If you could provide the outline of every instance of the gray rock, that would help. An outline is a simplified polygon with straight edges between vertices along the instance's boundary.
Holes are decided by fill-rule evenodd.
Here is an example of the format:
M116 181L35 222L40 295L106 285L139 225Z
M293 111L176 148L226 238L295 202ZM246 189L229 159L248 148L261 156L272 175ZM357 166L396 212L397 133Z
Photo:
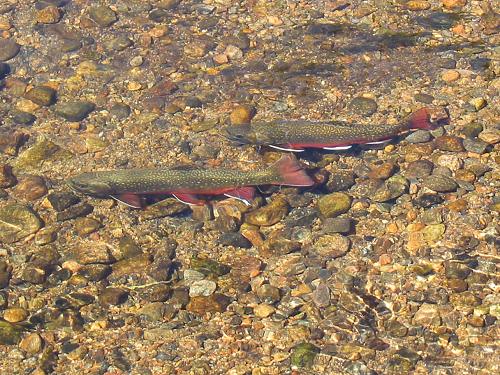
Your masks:
M15 42L11 39L0 39L0 61L7 61L13 58L19 53L20 49L20 45Z
M410 178L422 178L430 175L435 165L431 161L425 160L416 160L418 161L411 162L408 166L405 172L405 177Z
M189 296L192 297L204 296L208 296L212 295L215 291L217 287L216 283L214 281L208 280L203 279L203 280L194 281L191 285L189 289Z
M323 221L322 228L323 233L327 234L340 233L345 234L349 233L352 229L352 223L351 219L345 218L335 217L337 218L328 218Z
M90 102L82 101L80 102L73 102L59 103L56 108L56 114L71 122L76 122L81 121L89 115L95 108L95 104Z
M79 198L74 194L70 192L62 192L60 193L52 193L47 196L47 198L53 208L58 212L63 211L73 205L80 202L80 198Z
M330 297L330 290L326 284L322 283L320 283L316 289L312 294L312 299L316 306L322 308L328 307L329 306L331 302Z
M48 106L53 105L56 99L56 90L50 87L46 86L36 86L31 89L25 94L25 98L26 98L35 103L42 106Z
M483 141L479 139L472 139L468 138L463 141L463 145L466 150L467 151L479 154L481 154L485 153L490 146L488 143Z
M458 186L456 182L452 179L446 176L440 175L432 175L425 178L423 182L424 186L434 191L439 192L451 192L456 190Z
M93 7L89 10L89 14L92 20L102 27L109 27L118 20L116 13L110 8L106 6L96 6L98 7Z
M423 143L427 142L431 140L431 135L429 131L423 130L416 130L408 135L405 139L407 141L414 144L419 143Z
M355 97L349 104L349 109L354 112L360 115L366 116L370 116L376 112L378 108L377 103L373 99L362 97Z

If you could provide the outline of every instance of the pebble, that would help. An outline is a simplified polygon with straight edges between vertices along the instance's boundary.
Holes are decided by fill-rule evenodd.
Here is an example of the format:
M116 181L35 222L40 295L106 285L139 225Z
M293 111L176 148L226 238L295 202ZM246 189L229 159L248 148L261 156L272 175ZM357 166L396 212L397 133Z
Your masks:
M439 192L451 192L456 190L458 186L456 182L452 179L446 176L438 175L432 175L424 178L423 183L424 186L434 191Z
M461 158L454 154L443 154L438 157L437 162L438 165L448 168L452 171L456 171L462 168L463 166L463 161Z
M15 163L15 167L22 170L27 169L39 169L43 164L46 160L54 156L57 152L61 150L59 146L53 142L43 137L39 137L36 141L32 146L22 152L18 157Z
M327 182L325 186L328 192L336 192L343 191L347 190L355 184L355 177L353 171L336 171L331 173Z
M242 58L243 56L243 52L241 49L236 46L232 45L228 45L225 50L224 53L230 60L238 60Z
M110 8L106 6L96 6L98 7L93 7L89 9L89 15L92 20L96 22L99 26L104 27L109 27L118 20L117 14Z
M115 262L115 259L108 248L105 243L94 243L92 244L84 244L75 246L70 252L72 256L78 263L83 264L93 264L97 263L102 264L109 264Z
M261 303L253 308L253 311L256 317L261 318L266 318L270 316L275 313L276 309L272 306L266 303Z
M480 139L472 139L468 138L463 141L463 145L466 151L472 152L478 154L482 154L486 153L490 146L490 144Z
M71 206L67 209L61 212L58 212L56 216L56 221L61 222L85 216L89 214L93 211L93 207L89 204L85 203L77 205L75 205Z
M47 200L48 200L52 208L58 212L64 211L66 209L80 202L80 198L71 192L55 192L57 193L52 193L47 196Z
M374 114L378 110L378 106L375 100L369 98L363 97L355 97L349 104L348 108L353 112L359 115L366 116L370 116Z
M128 292L125 290L120 288L108 287L101 292L99 296L99 301L102 305L106 306L113 305L119 305L125 303L128 297Z
M352 219L347 218L334 217L336 218L327 218L323 221L322 225L322 229L323 233L328 234L332 234L336 233L347 234L352 231L353 226Z
M45 181L42 177L38 176L23 176L13 190L13 194L17 197L29 201L34 201L42 197L47 194L48 190Z
M38 333L32 333L23 338L19 344L20 349L24 351L29 354L33 355L38 353L42 350L43 346L43 341L41 337Z
M370 167L370 171L367 176L368 177L374 179L381 179L385 180L392 176L395 172L397 168L396 164L393 162L389 161L381 164Z
M395 199L401 196L407 192L409 185L409 183L403 176L397 175L392 177L385 181L385 183L372 194L371 199L376 202L387 202Z
M456 152L460 152L464 150L464 148L462 144L462 139L458 137L449 135L442 135L444 136L437 137L434 141L435 146L439 149L445 151Z
M140 216L145 220L152 220L169 216L172 216L189 210L189 207L185 204L179 201L174 198L168 198L148 207L140 212Z
M14 186L17 182L17 180L12 171L12 167L10 165L4 164L0 164L0 188L8 188Z
M95 104L89 102L83 101L78 102L71 102L59 103L56 107L56 114L62 117L68 121L77 122L81 121L87 117L95 108Z
M44 24L53 24L58 23L61 19L63 14L62 12L58 7L54 6L48 6L38 11L36 17L37 22Z
M343 236L339 234L328 234L320 237L316 240L312 246L314 253L326 259L338 258L346 254L349 250L351 246L351 242L348 238Z
M441 76L442 80L446 82L452 82L457 80L460 78L460 74L458 71L454 70L448 70L441 74Z
M344 193L336 192L334 193L328 194L321 197L318 201L318 209L321 215L326 218L330 218L338 216L349 211L352 201L351 197Z
M465 135L466 137L470 138L474 138L478 136L483 130L483 125L479 123L475 122L466 125L462 128L461 133Z
M220 263L214 260L203 258L195 257L191 259L190 264L191 268L207 276L211 275L219 277L229 273L231 269L228 265Z
M0 289L6 288L9 284L9 282L11 278L12 271L12 267L8 265L6 261L0 261ZM1 305L0 303L0 307L2 307Z
M478 136L479 139L490 144L494 145L498 143L500 143L500 131L498 130L493 130L489 131L482 131Z
M37 214L30 207L19 204L11 204L1 207L0 208L0 241L7 243L11 243L16 242L28 236L37 232L43 225L41 220Z
M329 287L325 284L324 283L320 283L317 287L312 294L312 299L316 306L320 308L324 308L329 306L331 302L330 297L330 291Z
M229 232L227 233L223 233L219 238L219 243L226 246L231 246L243 248L247 249L252 247L252 243L242 235L239 233L233 233Z
M135 274L145 273L148 269L152 262L149 254L140 254L133 257L127 259L123 259L117 262L112 265L112 279L114 280L119 278L123 276L127 276Z
M19 53L20 49L20 45L10 39L4 39L0 38L0 61L7 61L15 57Z
M448 9L452 9L464 7L467 3L467 0L442 0L442 4L444 8Z
M284 219L288 212L289 208L288 204L285 199L281 197L276 197L278 198L273 199L269 204L256 210L252 211L245 215L245 222L249 224L260 226L270 226L275 224Z
M12 118L15 123L21 125L26 125L26 126L30 125L34 123L36 119L36 116L30 113L22 111L15 111L12 113L13 117Z
M42 106L49 106L55 103L56 97L56 90L50 87L46 86L36 86L26 92L25 98L30 100L35 103Z
M6 309L3 313L3 319L8 322L13 323L17 323L25 320L28 318L29 314L27 310L23 308L19 307L14 307Z
M231 124L235 125L246 124L250 123L252 118L255 116L256 111L254 106L248 105L237 105L232 111L230 115L230 118Z
M474 98L469 101L469 104L473 107L475 111L479 111L485 107L487 106L487 102L484 98L480 97L476 98Z
M221 313L225 311L232 300L227 296L219 293L215 293L207 297L203 296L193 297L189 302L186 307L187 310L194 313L198 315L203 315L207 313L207 312L212 313L218 312Z
M313 344L304 342L297 345L293 348L291 354L290 358L292 367L299 368L308 368L313 366L314 360L316 356L321 350Z
M9 64L2 62L0 62L0 79L2 79L9 74L11 70Z
M193 282L190 286L189 291L189 296L192 297L204 296L206 297L212 295L215 291L217 287L217 285L214 281L208 280L198 280Z
M414 96L415 100L426 104L432 104L435 98L431 95L423 93L419 93Z
M411 179L418 178L422 178L430 175L433 171L434 165L431 161L425 160L419 160L409 163L409 164L405 171L405 177Z
M423 130L416 130L408 135L405 139L407 142L415 144L418 143L422 143L429 142L431 139L431 135L429 131Z
M429 9L431 5L428 1L422 0L410 0L405 4L408 9L412 11L420 11Z
M6 321L0 320L0 344L5 345L14 345L20 343L21 339L24 329L22 326L13 324Z

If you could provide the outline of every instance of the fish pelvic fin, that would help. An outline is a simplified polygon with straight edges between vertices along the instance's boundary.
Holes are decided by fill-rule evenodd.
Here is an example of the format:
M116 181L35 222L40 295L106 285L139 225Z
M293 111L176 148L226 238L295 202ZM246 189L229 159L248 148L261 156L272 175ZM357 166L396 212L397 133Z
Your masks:
M284 154L272 167L273 173L279 175L279 181L275 184L282 185L301 187L310 186L314 185L314 181L312 179L305 171L299 163L293 154Z
M407 121L408 127L410 129L415 129L432 130L436 128L438 125L431 122L431 117L430 113L428 109L424 107L418 110L411 114Z
M120 203L132 208L139 209L144 207L144 202L143 198L139 195L131 193L121 193L123 194L115 195L110 195L110 197Z

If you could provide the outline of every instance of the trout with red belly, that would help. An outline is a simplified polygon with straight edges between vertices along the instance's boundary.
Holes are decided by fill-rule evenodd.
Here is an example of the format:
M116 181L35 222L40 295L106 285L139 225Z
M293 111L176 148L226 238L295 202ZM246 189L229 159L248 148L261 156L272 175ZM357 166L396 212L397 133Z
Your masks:
M363 125L357 126L344 123L299 121L283 121L243 125L226 128L226 137L240 144L264 145L284 151L301 152L308 148L319 148L329 150L346 150L355 145L373 145L387 143L395 137L403 133L418 129L434 129L439 125L437 120L443 120L444 116L436 118L428 108L422 108L414 113L405 121L397 125Z
M203 196L223 195L239 199L247 203L254 198L255 190L254 185L281 185L302 187L314 185L314 181L307 175L293 155L287 154L270 167L261 170L248 172L218 168L206 169L169 169L165 168L145 169L135 169L108 171L101 171L84 173L70 179L66 182L74 191L98 197L110 197L127 205L134 208L143 208L145 196L153 194L171 194L179 200L187 204L198 205L206 204L205 200L199 199Z

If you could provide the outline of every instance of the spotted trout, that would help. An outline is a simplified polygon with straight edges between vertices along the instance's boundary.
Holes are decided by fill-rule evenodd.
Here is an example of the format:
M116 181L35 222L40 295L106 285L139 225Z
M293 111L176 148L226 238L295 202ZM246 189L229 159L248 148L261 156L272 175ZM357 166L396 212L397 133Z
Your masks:
M418 129L433 129L438 126L438 120L443 120L444 117L434 117L432 112L425 107L413 113L409 118L397 125L391 125L383 124L367 126L363 125L359 126L344 123L301 121L283 121L251 124L229 127L225 129L227 138L239 144L265 145L280 150L296 152L303 152L307 148L319 148L329 150L346 150L357 144L364 145L373 145L382 144L390 141L395 137L403 133Z
M292 154L286 154L274 164L265 169L248 172L218 168L206 169L171 169L165 168L143 169L132 169L90 172L81 174L68 180L67 183L74 191L97 197L110 197L133 208L142 208L145 204L145 196L153 194L170 194L182 202L193 205L201 205L206 203L201 196L223 195L236 198L248 203L255 195L255 185L281 185L302 187L311 186L315 183L306 173Z

